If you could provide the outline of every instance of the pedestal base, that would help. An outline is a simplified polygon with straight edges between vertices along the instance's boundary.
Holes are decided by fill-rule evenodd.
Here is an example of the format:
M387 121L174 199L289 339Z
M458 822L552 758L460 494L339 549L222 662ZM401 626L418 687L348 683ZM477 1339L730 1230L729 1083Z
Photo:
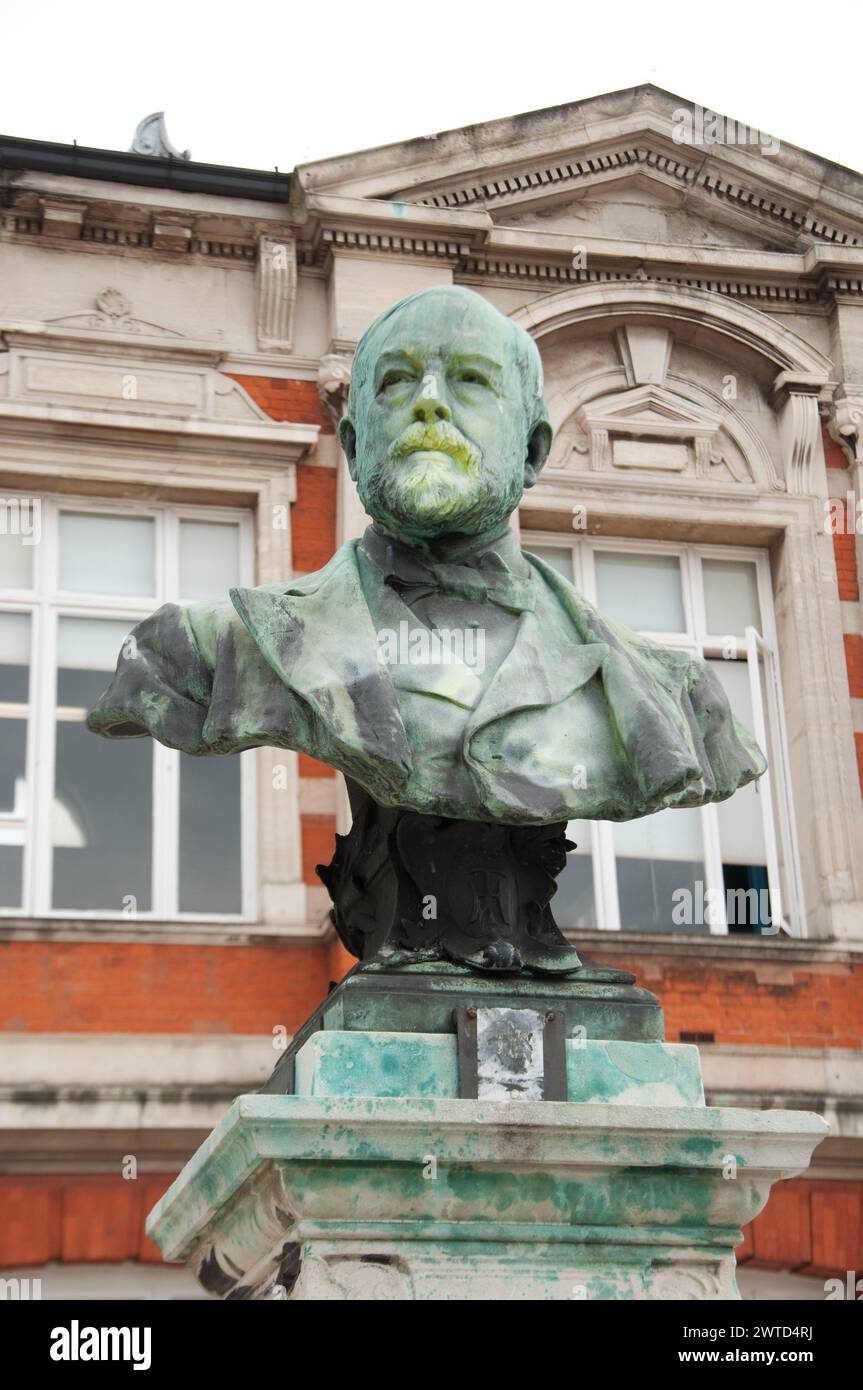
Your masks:
M297 1060L297 1094L241 1096L152 1212L147 1228L167 1259L190 1261L207 1290L231 1299L577 1299L736 1298L734 1249L742 1228L766 1203L772 1182L803 1172L827 1127L820 1117L802 1112L708 1109L703 1103L696 1049L663 1044L604 1041L567 1042L568 1101L451 1099L457 1080L455 1037L327 1031L308 1041Z

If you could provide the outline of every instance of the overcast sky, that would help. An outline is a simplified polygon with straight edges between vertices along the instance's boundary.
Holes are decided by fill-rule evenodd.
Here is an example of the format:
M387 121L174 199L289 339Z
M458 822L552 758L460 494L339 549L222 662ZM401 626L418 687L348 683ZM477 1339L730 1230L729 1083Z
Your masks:
M138 5L111 0L0 0L0 133L125 151L142 116L164 108L172 143L202 161L287 171L300 162L567 102L647 81L840 163L863 171L860 58L863 8L859 0L793 7L767 0L740 0L580 3L576 0L483 0L369 0L366 4L335 0L259 0L255 3L146 0Z

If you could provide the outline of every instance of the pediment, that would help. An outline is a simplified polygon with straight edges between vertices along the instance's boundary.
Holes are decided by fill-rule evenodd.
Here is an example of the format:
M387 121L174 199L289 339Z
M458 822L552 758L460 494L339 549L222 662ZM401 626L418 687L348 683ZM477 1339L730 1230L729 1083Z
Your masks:
M613 237L636 237L640 219L644 239L762 249L800 249L817 241L851 245L863 244L863 176L727 118L717 117L724 139L714 139L717 127L706 120L689 141L680 139L679 112L704 109L648 84L583 101L301 166L296 174L306 193L404 202L442 209L485 211L498 226L525 226Z
M721 421L719 416L687 401L658 384L640 385L597 402L591 402L580 408L575 417L579 425L588 430L599 429L634 438L679 438L712 437L720 427Z
M702 193L646 174L609 178L566 199L547 195L524 207L497 207L491 212L496 225L570 235L575 242L580 237L605 237L631 242L647 241L664 245L721 247L755 251L772 250L787 251L797 246L801 239L798 231L753 218L719 204L712 204Z

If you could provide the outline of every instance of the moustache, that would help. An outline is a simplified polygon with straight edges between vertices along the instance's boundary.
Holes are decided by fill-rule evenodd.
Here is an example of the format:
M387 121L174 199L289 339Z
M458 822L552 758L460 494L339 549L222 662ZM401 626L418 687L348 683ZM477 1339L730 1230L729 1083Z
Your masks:
M390 447L388 454L391 461L400 462L414 452L426 450L441 452L450 456L467 471L476 471L480 462L480 451L455 427L447 421L415 422L407 427Z

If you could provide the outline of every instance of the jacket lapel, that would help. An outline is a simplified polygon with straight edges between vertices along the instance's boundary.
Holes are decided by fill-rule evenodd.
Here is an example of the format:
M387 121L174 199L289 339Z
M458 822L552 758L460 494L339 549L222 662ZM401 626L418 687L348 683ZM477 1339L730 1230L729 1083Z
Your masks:
M685 713L690 706L686 688L695 662L689 654L659 647L601 617L580 595L537 557L529 556L530 563L540 572L565 609L583 642L603 647L602 676L604 694L632 776L644 802L653 803L672 793L686 793L691 797L713 790L712 775L696 722Z
M375 776L396 790L407 782L412 762L389 670L378 661L377 636L361 585L354 542L342 547L323 570L289 585L232 589L230 595L233 605L267 661L286 686L309 707L336 745L355 763L358 758L373 765Z
M591 679L601 667L608 651L607 645L600 642L577 644L570 642L557 642L545 635L541 621L541 605L538 613L524 612L521 616L513 646L495 673L468 724L466 746L468 753L471 738L492 722L530 707L544 708L561 702Z
M415 634L431 633L390 585L385 583L375 587L368 601L376 637L382 633L392 634L398 648L398 659L387 667L392 683L396 688L439 698L468 709L475 707L482 691L482 680L456 652L448 651L447 659L435 663L410 660L411 642Z

